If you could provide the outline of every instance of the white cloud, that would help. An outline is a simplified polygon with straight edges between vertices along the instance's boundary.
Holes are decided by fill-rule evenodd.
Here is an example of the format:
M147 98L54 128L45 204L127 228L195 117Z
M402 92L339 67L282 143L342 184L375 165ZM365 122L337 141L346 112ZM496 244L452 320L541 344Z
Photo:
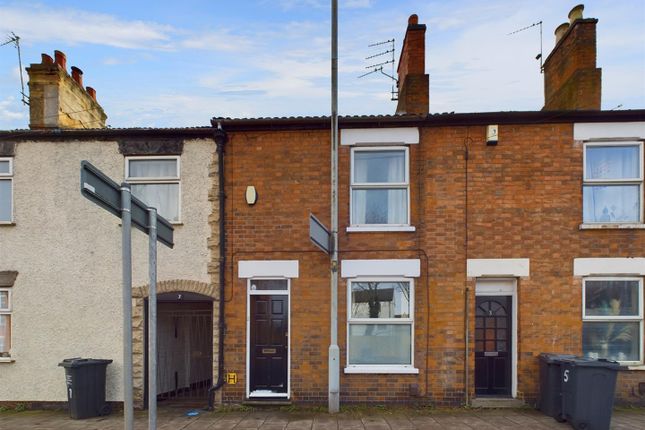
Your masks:
M27 117L27 109L16 96L9 96L0 101L0 129L9 129L24 128L24 123Z
M73 9L53 8L30 4L25 6L0 6L0 14L3 18L0 31L13 31L21 36L22 40L29 43L51 41L61 41L72 45L88 43L131 49L142 48L167 49L173 30L171 26L137 20L123 20L110 15Z
M226 30L216 31L192 36L182 41L180 44L183 48L194 49L236 52L248 50L252 47L252 42L248 37L232 34Z

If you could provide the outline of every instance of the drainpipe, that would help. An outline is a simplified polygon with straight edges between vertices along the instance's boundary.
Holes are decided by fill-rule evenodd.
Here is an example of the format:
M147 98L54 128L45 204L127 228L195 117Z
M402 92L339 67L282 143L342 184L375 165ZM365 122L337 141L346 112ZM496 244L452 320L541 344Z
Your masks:
M220 122L217 122L216 128L214 132L214 137L218 159L218 178L219 188L218 192L219 210L219 320L218 324L219 334L218 357L218 377L217 381L208 391L208 410L214 410L214 402L215 392L221 388L224 384L224 350L225 320L224 307L225 303L224 299L225 291L225 239L225 193L224 170L224 147L228 140L228 135L223 129Z
M464 358L464 377L465 399L465 406L469 406L470 402L469 388L470 374L469 362L470 346L470 332L469 327L470 311L470 291L468 283L467 265L468 257L468 178L468 172L469 150L468 144L471 139L468 135L464 142L464 161L465 165L464 169L465 183L465 196L464 219L464 329L465 333Z

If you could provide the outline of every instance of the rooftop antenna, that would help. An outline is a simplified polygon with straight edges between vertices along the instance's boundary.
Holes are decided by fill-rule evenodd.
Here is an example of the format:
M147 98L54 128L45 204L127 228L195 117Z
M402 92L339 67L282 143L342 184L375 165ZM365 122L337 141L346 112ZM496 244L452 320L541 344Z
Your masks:
M369 60L391 54L391 58L389 60L373 64L365 67L365 69L370 69L370 71L357 77L362 78L374 73L380 73L391 79L393 82L391 89L391 100L394 101L398 100L398 79L394 77L395 51L395 39L393 38L382 42L379 42L368 45L368 47L375 47L385 45L389 45L387 50L367 57L364 59ZM391 64L391 74L384 72L384 68L387 64Z
M509 36L529 29L535 27L539 27L540 45L540 50L539 54L535 56L536 60L540 59L540 73L543 73L543 48L542 25L543 23L540 19L540 21L519 29L507 34Z
M2 46L10 44L14 44L14 45L17 50L20 77L21 85L21 100L24 105L29 105L29 97L25 93L24 82L22 70L21 55L20 46L19 41L20 43L20 37L15 34L16 33L10 32L8 40L0 44Z

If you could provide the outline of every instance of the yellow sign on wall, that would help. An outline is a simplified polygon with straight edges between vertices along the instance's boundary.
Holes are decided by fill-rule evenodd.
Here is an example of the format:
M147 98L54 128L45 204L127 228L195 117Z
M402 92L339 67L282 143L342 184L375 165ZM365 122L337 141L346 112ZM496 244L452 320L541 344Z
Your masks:
M229 372L231 373L226 373L226 383L229 384L236 384L237 382L237 374L233 372Z

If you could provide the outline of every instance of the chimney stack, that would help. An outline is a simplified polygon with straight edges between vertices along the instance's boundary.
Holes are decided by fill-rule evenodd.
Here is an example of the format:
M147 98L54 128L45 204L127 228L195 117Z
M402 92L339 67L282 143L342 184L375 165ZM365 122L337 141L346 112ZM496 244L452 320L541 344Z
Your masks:
M397 70L398 76L398 88L399 90L396 114L411 114L425 116L429 113L429 77L425 72L425 42L426 24L418 24L418 16L414 14L409 17L408 24L400 56L399 63Z
M583 18L584 5L579 4L570 11L568 17L570 22L561 24L555 31L556 41L554 49L544 62L544 82L545 104L542 110L601 110L601 69L596 67L596 29L597 19Z
M78 128L104 128L107 117L102 108L96 100L96 92L92 87L83 88L83 73L81 69L75 66L71 67L71 77L66 71L66 55L60 51L54 51L54 59L48 55L43 53L39 64L32 64L26 69L29 75L30 109L30 129L44 129L57 128L61 129Z

